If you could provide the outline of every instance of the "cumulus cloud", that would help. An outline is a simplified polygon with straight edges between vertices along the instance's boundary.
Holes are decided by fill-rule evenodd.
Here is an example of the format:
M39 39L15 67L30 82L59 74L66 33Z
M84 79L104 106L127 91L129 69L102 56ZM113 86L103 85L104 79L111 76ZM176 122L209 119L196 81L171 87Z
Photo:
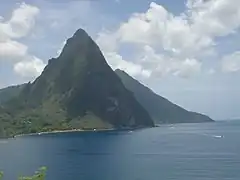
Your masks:
M212 37L217 36L224 36L235 32L235 30L239 28L240 24L240 1L236 0L207 0L209 1L203 0L189 0L187 4L191 4L190 6L188 5L188 6L190 10L190 20L192 20L193 24L193 29L198 32Z
M15 9L12 14L11 18L7 21L3 22L0 23L0 30L1 34L5 34L7 37L14 38L18 38L26 36L30 31L31 30L35 23L35 18L38 14L39 13L39 9L37 7L25 4L26 3L21 3L19 8ZM3 21L3 17L2 20L0 19L2 21Z
M103 31L98 33L98 36L96 40L97 44L106 52L106 51L109 52L116 51L118 48L118 34L116 33L111 33L113 32L103 30Z
M222 68L223 72L235 72L240 71L240 51L236 51L238 52L235 52L232 54L224 56L222 60Z
M235 31L240 25L240 1L236 0L212 0L208 1L202 0L191 0L187 3L192 5L187 5L188 9L185 12L177 16L175 16L171 13L167 11L164 7L153 2L150 5L149 9L144 13L133 14L128 21L123 23L119 28L117 33L120 34L121 41L149 44L150 45L158 45L164 49L172 52L189 56L190 55L195 56L197 52L201 52L206 48L208 48L214 45L214 38L218 36L225 36Z
M203 56L207 56L215 54L216 38L226 36L238 32L240 25L240 0L188 0L186 4L186 10L179 15L175 15L167 10L162 6L154 2L150 3L149 9L145 12L132 14L127 21L121 23L119 27L114 31L104 31L99 34L97 41L104 52L111 52L119 55L119 47L125 44L129 44L140 47L149 46L155 51L160 51L161 55L155 53L153 57L149 58L145 58L145 64L143 65L142 59L134 60L135 66L148 67L148 71L153 72L150 74L156 76L166 74L171 74L185 77L200 71L202 64L200 60ZM142 52L140 51L135 53L138 54ZM149 54L145 56L151 56Z
M29 60L20 61L14 65L14 71L20 75L25 78L36 78L43 70L45 66L45 65L42 60L38 59L37 57L33 56L34 57L29 57Z
M27 36L35 25L35 21L36 17L39 13L39 9L36 7L25 3L21 3L19 7L13 11L11 16L9 20L5 20L2 16L0 19L0 61L13 63L14 71L18 74L25 77L35 77L40 74L43 68L44 64L42 60L29 54L28 47L24 44L19 42L18 39Z
M27 49L29 49L25 45L16 41L11 40L7 40L3 42L0 42L0 60L7 60L18 61L24 58L24 57L27 53Z
M149 70L142 68L144 67L139 64L136 64L130 61L124 60L123 57L115 52L106 52L108 53L104 53L104 55L106 58L110 66L115 70L115 69L119 69L123 70L129 74L130 75L135 77L138 76L145 78L146 78L150 77L151 73Z
M187 77L191 76L201 71L201 63L199 62L195 59L179 59L156 53L154 49L153 48L149 46L145 46L143 51L142 52L143 56L140 60L140 64L141 63L143 67L147 67L151 74L158 77L161 77L165 75L172 74L176 76Z

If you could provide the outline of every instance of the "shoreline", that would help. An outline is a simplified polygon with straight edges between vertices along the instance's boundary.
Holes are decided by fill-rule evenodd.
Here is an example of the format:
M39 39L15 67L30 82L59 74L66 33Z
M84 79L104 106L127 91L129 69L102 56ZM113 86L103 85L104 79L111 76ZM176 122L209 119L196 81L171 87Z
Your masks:
M141 129L150 128L154 128L152 127L139 127L137 128L126 128L118 129L114 128L106 129L92 129L94 130L90 129L89 130L87 129L77 129L61 130L57 130L42 132L31 133L25 134L20 134L16 135L13 137L12 138L22 137L27 136L37 136L49 134L67 133L76 132L102 132L107 131L105 132L112 131L132 131Z
M21 137L26 136L33 136L40 135L51 134L64 133L79 132L95 132L110 131L114 131L119 129L95 129L91 130L77 129L70 129L68 130L60 130L46 131L33 133L23 134L19 134L14 136L13 138Z

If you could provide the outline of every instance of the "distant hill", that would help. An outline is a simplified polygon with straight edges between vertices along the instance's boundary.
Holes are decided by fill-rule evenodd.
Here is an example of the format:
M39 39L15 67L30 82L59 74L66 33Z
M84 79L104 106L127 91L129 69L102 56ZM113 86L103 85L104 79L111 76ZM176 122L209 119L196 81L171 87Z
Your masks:
M120 79L108 65L99 48L87 33L80 28L71 38L67 40L66 44L62 52L58 58L54 58L49 60L47 65L41 75L32 83L25 84L19 93L16 88L16 96L3 104L0 108L0 136L12 134L27 133L77 128L86 129L103 129L116 128L118 129L127 128L150 127L155 126L147 111L143 108L130 91L126 89Z
M0 104L4 103L5 102L14 97L18 96L21 91L23 88L25 84L20 85L12 86L6 88L0 89Z
M115 72L121 79L126 88L133 92L135 97L139 102L149 113L152 118L155 122L156 123L190 123L209 122L213 121L211 118L205 115L199 113L193 112L188 111L164 98L160 96L155 93L150 89L139 82L130 76L125 72L118 69Z

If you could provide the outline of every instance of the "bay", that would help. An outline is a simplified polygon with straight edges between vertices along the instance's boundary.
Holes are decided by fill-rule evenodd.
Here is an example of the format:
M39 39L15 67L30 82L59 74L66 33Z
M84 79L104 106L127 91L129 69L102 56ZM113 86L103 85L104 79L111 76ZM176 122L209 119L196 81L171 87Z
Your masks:
M59 133L19 137L12 139L0 140L0 170L4 170L4 180L14 180L20 175L30 175L41 166L47 166L47 180L134 180L240 180L240 121L226 121L224 122L198 124L185 124L165 125L155 128L144 129L133 131L86 132Z

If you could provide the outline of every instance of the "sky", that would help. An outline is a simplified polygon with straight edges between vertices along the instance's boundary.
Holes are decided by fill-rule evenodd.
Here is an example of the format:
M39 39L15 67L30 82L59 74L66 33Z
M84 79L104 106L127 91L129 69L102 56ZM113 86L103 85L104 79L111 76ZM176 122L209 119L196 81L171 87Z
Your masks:
M58 56L64 46L66 39L72 36L77 29L82 28L96 41L110 66L114 69L118 68L125 71L160 95L189 110L206 114L217 120L240 118L240 85L239 81L240 73L240 0L130 0L27 0L23 1L15 0L1 0L0 13L0 88L25 82L32 81L39 76L50 58Z

